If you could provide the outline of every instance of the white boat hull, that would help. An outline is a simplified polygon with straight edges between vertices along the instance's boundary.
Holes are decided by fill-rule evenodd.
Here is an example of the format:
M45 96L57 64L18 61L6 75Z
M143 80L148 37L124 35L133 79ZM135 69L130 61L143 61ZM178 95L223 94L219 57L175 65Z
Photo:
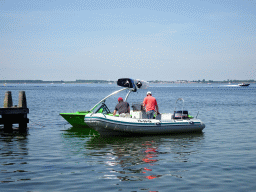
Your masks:
M177 120L173 119L167 120L143 119L126 118L110 116L105 115L101 114L90 114L85 116L85 123L90 127L100 133L100 135L131 135L135 134L144 135L154 135L163 134L180 133L197 132L201 132L205 127L204 123L197 119L181 119Z

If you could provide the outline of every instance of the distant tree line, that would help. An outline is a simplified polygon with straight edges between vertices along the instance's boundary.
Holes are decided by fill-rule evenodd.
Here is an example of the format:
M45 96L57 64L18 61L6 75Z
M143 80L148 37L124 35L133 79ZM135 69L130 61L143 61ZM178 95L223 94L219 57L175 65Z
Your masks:
M34 83L39 83L43 84L54 83L58 84L59 83L109 83L109 82L113 83L115 81L99 80L84 80L68 81L62 81L64 80L58 81L51 81L35 80L0 80L0 83L13 83L17 84Z
M221 81L208 80L208 81L204 79L202 80L194 80L190 82L208 83L233 83L231 82L235 83L248 82L254 82L256 81L252 79L248 80L229 80L229 79Z

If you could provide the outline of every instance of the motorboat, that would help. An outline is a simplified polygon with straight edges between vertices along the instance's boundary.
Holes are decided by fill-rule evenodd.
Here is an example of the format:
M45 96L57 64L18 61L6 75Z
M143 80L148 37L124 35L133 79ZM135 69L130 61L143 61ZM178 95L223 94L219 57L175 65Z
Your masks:
M237 85L241 86L249 86L251 84L245 83L242 83Z
M68 113L60 113L61 116L70 124L74 127L89 128L90 128L85 122L84 120L85 116L86 115L93 112L98 105L102 103L105 103L106 99L120 92L125 90L130 89L136 92L137 88L140 87L145 89L147 85L149 84L144 81L142 81L136 80L137 84L137 87L136 89L132 87L126 87L120 90L118 90L112 93L103 99L99 102L92 108L88 111L80 111ZM119 80L119 84L122 81L124 81L123 84L125 83L125 79L123 80ZM142 84L140 85L141 82L143 82L143 88L142 85ZM110 110L108 115L111 115ZM129 94L128 94L126 99L127 99ZM130 81L132 81L131 79Z
M123 87L123 88L114 92L107 96L96 104L90 111L82 112L84 113L69 114L68 122L75 123L75 119L79 120L78 124L82 124L81 121L83 115L84 117L84 121L83 125L91 128L97 131L101 135L116 135L118 136L123 135L127 136L132 135L154 135L163 134L182 133L186 133L201 132L205 128L205 124L200 120L189 115L188 111L183 108L182 106L182 110L178 110L174 109L174 113L168 113L156 114L153 119L147 119L146 113L141 103L136 103L131 105L130 115L124 117L118 116L120 115L115 116L111 113L105 102L108 98L120 92L125 90L129 90L126 96L124 101L128 101L127 100L131 92L136 92L141 89L145 89L148 87L148 83L146 81L130 79L131 78L123 78L117 80L117 85ZM184 100L180 97L176 102L180 101L184 104ZM60 114L65 118L66 119L64 114Z
M89 128L91 128L84 122L85 115L90 114L95 110L95 108L102 103L105 103L106 99L122 91L129 89L133 90L135 93L138 87L145 89L145 86L149 86L147 85L149 84L144 81L138 81L137 79L137 87L136 89L132 87L126 87L120 90L118 90L112 93L103 99L99 102L92 108L88 111L80 111L68 113L60 113L61 116L70 124L74 127ZM119 84L122 81L124 85L125 81L125 79L123 80L119 80ZM142 83L141 85L138 85L142 82L144 82L142 87ZM108 109L109 114L107 115L111 115L111 113ZM129 94L127 94L126 99L127 99ZM98 112L101 110L97 110ZM132 81L131 79L130 81Z

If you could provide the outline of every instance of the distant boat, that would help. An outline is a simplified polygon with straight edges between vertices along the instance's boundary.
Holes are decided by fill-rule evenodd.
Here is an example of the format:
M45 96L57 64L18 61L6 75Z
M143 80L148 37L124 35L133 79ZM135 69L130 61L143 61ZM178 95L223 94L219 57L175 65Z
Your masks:
M242 83L237 85L241 86L249 86L251 84Z

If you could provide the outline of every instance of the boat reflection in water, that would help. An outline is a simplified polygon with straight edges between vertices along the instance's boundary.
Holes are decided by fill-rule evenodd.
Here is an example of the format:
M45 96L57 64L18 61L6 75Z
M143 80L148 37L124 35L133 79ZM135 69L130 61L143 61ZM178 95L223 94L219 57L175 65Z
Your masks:
M106 164L97 172L101 175L99 177L103 179L116 179L122 181L139 181L156 179L165 176L170 176L179 178L183 178L181 174L186 171L185 164L182 168L183 163L194 161L193 154L200 154L199 146L204 138L203 133L187 134L181 134L165 136L126 137L104 137L100 136L90 137L87 135L83 135L79 133L73 133L76 138L79 134L81 138L88 137L87 141L84 144L84 148L76 150L81 154L82 153L89 159L88 162L92 162L93 169L103 163ZM73 148L80 146L70 139L71 142L69 146L73 151L77 151ZM166 167L163 171L162 167ZM192 157L193 160L189 159Z

